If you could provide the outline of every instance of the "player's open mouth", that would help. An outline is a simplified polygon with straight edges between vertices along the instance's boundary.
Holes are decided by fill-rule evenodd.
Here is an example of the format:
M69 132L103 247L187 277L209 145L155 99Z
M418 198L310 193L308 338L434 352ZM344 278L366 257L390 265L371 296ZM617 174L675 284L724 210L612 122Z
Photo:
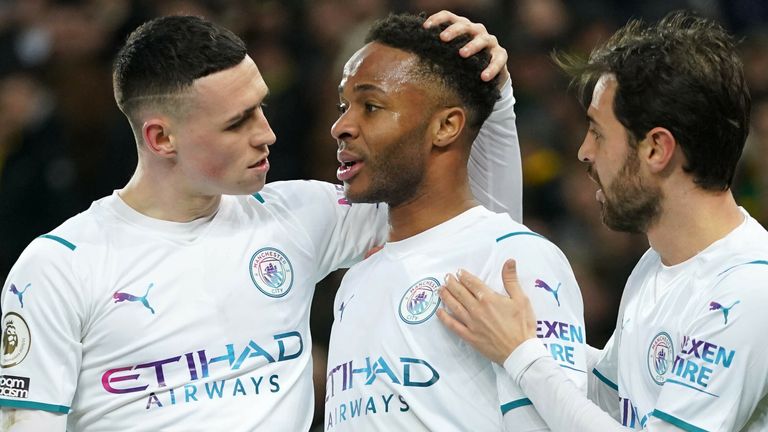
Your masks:
M251 169L256 169L262 171L267 171L269 168L269 162L267 158L264 158L256 163L249 166L248 168Z
M357 174L364 164L364 162L359 160L351 160L347 161L341 161L341 165L337 170L337 176L338 180L343 181L348 181Z

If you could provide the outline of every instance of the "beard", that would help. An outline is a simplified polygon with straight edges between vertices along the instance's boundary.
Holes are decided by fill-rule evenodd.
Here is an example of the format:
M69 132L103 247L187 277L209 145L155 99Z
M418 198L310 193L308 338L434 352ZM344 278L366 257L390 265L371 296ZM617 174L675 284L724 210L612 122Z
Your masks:
M590 165L590 174L594 176L602 188L605 198L605 202L601 203L603 223L611 229L616 231L632 233L646 233L648 229L659 217L661 210L662 191L658 187L645 184L639 173L640 162L636 152L630 151L621 169L609 189L605 189Z
M400 137L397 142L387 147L374 157L367 158L365 169L369 172L370 184L366 189L358 192L352 192L348 185L345 187L346 197L351 203L386 203L393 209L413 199L424 180L425 174L425 156L420 147L428 124L424 124L408 132Z

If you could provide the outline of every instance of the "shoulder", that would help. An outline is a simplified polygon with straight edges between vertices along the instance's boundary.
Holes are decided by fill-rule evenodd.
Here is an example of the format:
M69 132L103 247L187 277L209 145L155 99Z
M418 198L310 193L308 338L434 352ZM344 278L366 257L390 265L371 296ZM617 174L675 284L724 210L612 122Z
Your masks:
M632 270L627 280L626 289L633 290L635 286L640 287L648 275L655 274L658 270L661 263L660 256L650 247L642 256ZM624 295L625 296L630 293L625 290Z
M110 225L113 225L114 221L110 221L110 215L100 205L102 199L93 203L90 208L72 217L49 232L41 235L31 242L28 248L41 251L50 250L67 251L71 253L80 253L85 248L104 242Z
M558 246L544 236L530 229L524 225L513 221L506 215L504 215L508 220L506 224L499 224L499 229L496 230L495 247L497 253L507 254L509 258L513 258L519 261L528 262L553 258L560 260L565 260L565 256Z
M746 222L724 238L719 240L702 252L699 258L700 264L700 276L718 279L735 274L744 274L753 271L761 272L768 269L768 232L755 220L745 213L747 218Z
M337 201L344 198L344 191L342 185L313 180L288 180L269 183L259 192L252 196L262 204L269 205L276 202L293 203L307 202L309 201L334 199Z
M119 232L125 229L126 223L109 210L109 203L116 198L112 196L108 196L92 203L88 209L70 218L54 229L33 239L21 254L14 267L16 268L27 267L36 271L45 272L49 264L58 267L65 266L69 267L75 263L87 264L96 258L105 256L114 236Z
M711 284L708 295L710 306L718 308L718 305L726 306L731 303L738 302L746 308L754 308L753 312L765 317L765 322L768 323L768 315L761 311L768 302L768 257L764 260L758 260L754 259L735 264L718 273Z

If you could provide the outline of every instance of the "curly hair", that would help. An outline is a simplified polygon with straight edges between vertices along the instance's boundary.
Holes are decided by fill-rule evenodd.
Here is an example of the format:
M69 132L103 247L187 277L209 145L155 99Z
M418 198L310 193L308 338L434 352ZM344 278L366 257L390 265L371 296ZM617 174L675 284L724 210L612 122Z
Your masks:
M166 16L149 21L139 27L130 34L125 44L119 51L113 64L113 83L115 98L119 107L128 117L134 106L143 103L160 102L190 87L195 80L213 73L231 68L239 64L246 57L246 48L244 42L229 30L196 16Z
M418 15L408 14L393 14L374 23L366 37L365 43L376 42L414 54L418 59L417 73L431 80L437 80L443 87L456 96L468 112L468 126L476 134L483 122L488 118L499 95L498 86L498 77L488 82L480 80L480 74L490 63L490 54L485 50L467 58L458 55L458 50L472 39L467 35L462 35L447 43L440 40L439 33L449 25L445 24L426 29L422 26L427 16L423 13Z
M744 76L742 63L736 51L733 39L721 26L710 20L683 12L673 12L654 25L647 26L640 21L633 20L617 32L605 43L594 50L587 61L560 53L553 55L559 66L572 76L585 106L589 105L594 85L602 74L614 74L618 84L612 110L619 121L630 132L630 145L635 146L653 127L664 127L672 133L681 148L686 160L683 169L692 176L698 186L707 190L727 190L730 186L748 134L751 100Z

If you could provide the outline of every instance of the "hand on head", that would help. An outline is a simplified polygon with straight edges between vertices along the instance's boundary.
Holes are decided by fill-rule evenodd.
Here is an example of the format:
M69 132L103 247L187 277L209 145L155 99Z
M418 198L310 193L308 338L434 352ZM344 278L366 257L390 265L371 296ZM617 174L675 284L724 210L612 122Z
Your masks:
M499 88L505 84L509 77L509 73L506 65L508 57L506 49L500 46L497 38L489 33L483 24L472 22L468 19L448 11L443 10L432 15L425 20L424 27L429 28L443 24L450 24L439 34L442 41L447 42L463 34L467 34L473 38L458 52L463 57L469 57L487 48L492 58L488 66L481 74L481 80L488 81L499 75Z

